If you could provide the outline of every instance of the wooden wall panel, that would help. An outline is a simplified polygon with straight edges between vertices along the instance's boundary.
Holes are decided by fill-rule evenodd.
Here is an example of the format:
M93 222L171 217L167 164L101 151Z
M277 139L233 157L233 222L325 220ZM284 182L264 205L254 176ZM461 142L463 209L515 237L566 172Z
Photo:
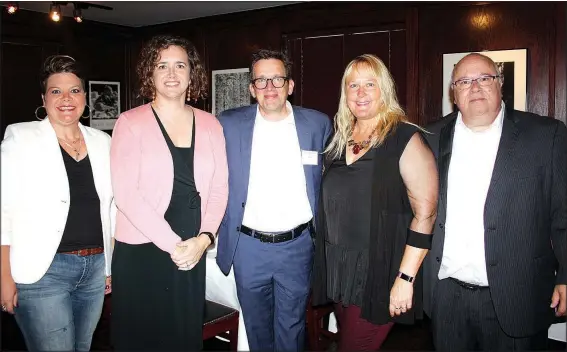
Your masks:
M39 82L39 77L43 62L49 55L64 54L72 56L81 62L87 82L87 90L89 80L98 80L119 81L121 85L121 111L131 108L130 79L130 66L128 59L130 52L130 43L136 29L88 21L78 24L71 18L64 17L60 23L51 22L47 14L21 10L11 17L2 7L2 54L3 58L1 83L3 88L1 99L1 131L2 135L7 124L34 120L34 109L41 104L41 92ZM89 119L82 119L83 124L89 125ZM13 99L18 92L22 99Z
M563 57L559 63L555 55L556 39L556 5L552 3L523 3L500 3L475 5L447 4L423 7L419 9L419 23L418 27L419 45L419 123L424 124L440 119L442 110L442 54L451 53L492 50L519 49L527 48L528 52L527 93L527 110L542 115L553 113L554 108L549 104L555 100L554 94L556 78L554 68L565 65ZM565 40L564 33L561 40Z

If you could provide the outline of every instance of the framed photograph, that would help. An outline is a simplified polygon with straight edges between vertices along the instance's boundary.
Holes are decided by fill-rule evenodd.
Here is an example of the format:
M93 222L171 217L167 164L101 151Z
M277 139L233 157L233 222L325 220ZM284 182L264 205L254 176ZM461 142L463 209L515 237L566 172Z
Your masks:
M90 118L90 126L102 130L112 130L120 113L120 82L98 81L89 81L89 96Z
M242 68L238 69L216 70L212 71L212 114L217 116L223 111L233 108L249 105L251 96L249 91L250 77L249 68Z
M499 68L500 72L504 77L504 83L502 88L503 100L507 106L513 106L515 110L525 111L527 107L526 95L527 93L527 49L518 49L516 50L484 51L479 53L489 57L496 63ZM469 53L443 54L443 117L457 109L454 105L450 87L452 70L459 60Z

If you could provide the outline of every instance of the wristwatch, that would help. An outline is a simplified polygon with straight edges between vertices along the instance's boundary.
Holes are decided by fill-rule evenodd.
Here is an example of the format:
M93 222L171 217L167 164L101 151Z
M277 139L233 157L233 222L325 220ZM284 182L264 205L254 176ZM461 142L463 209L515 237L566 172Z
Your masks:
M215 243L215 236L210 232L202 232L198 235L204 235L208 236L211 242L210 246L213 246Z
M400 271L399 270L397 277L401 278L402 279L411 283L414 281L415 277L410 276Z

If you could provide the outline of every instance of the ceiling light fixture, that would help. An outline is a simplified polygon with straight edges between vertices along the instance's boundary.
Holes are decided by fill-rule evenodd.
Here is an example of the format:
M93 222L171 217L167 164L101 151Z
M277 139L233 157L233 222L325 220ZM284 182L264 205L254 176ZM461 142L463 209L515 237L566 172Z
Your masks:
M13 3L8 3L7 8L8 15L9 14L15 14L19 8L19 6L17 2L11 2Z
M61 10L60 5L56 4L58 3L53 2L50 7L50 11L49 15L51 19L55 22L59 22L61 18Z
M83 21L83 17L81 8L76 4L78 3L74 3L73 17L77 23L82 23Z

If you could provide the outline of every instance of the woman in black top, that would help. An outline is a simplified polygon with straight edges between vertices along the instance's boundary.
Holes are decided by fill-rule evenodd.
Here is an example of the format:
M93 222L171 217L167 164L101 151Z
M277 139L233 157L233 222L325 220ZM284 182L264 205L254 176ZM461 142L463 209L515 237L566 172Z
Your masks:
M317 305L330 301L334 302L341 336L338 350L378 350L395 321L408 322L421 313L421 291L413 286L421 284L417 273L431 243L431 234L436 212L438 180L434 157L421 135L421 130L408 122L397 101L393 80L383 62L373 55L362 55L353 60L346 68L342 81L342 92L338 112L335 119L336 133L326 151L326 162L319 207L314 272L313 303Z
M28 351L88 351L102 311L104 295L110 292L110 264L112 248L113 220L115 215L110 170L110 136L104 132L81 125L80 117L88 117L85 89L77 61L68 56L58 55L50 57L45 61L41 80L43 106L36 108L36 117L42 121L20 123L8 126L2 145L2 256L1 304L3 310L13 314L23 334Z

